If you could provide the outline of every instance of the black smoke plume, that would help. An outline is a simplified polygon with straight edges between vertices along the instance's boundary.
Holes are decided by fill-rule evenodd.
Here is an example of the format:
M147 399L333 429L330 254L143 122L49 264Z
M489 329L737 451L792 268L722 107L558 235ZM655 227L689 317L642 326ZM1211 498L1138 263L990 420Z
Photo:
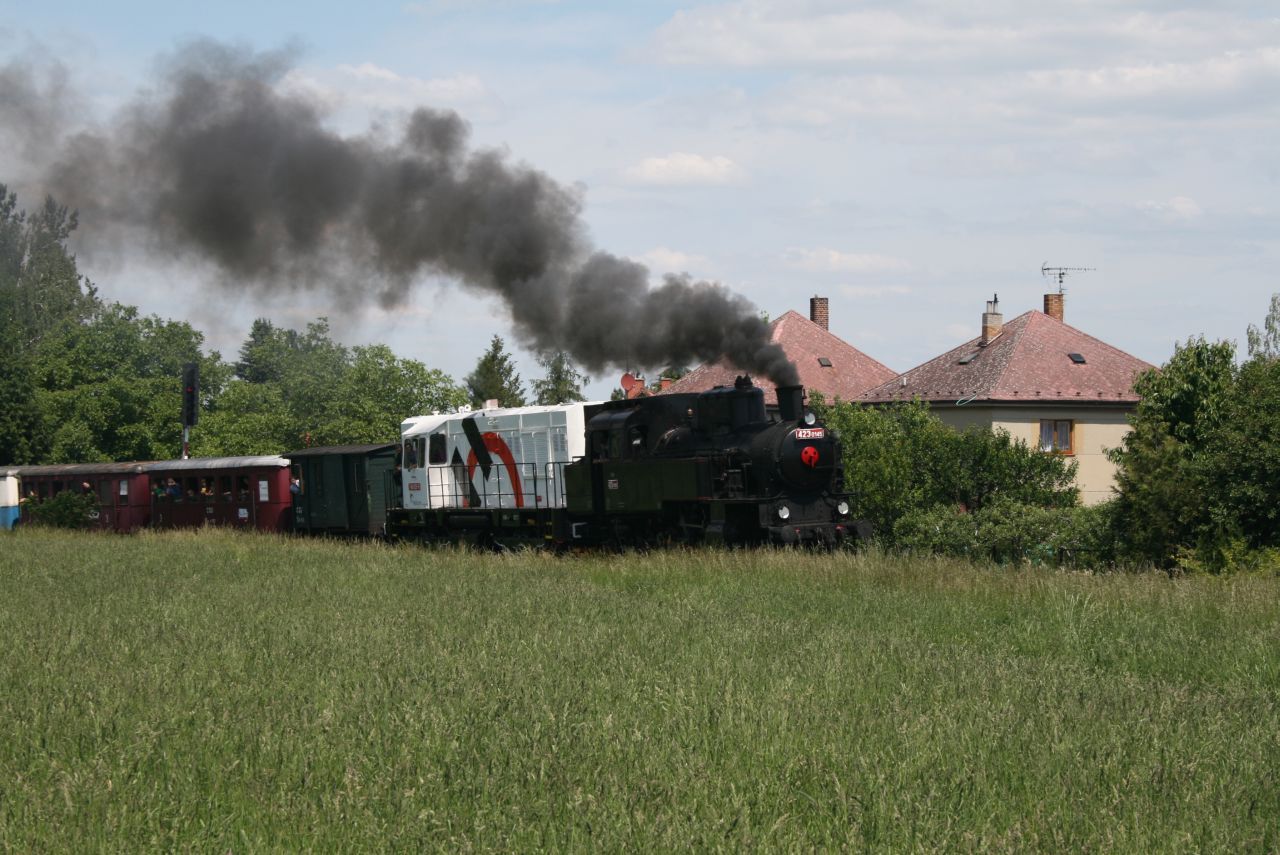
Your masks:
M288 52L257 53L203 40L186 46L163 66L155 87L120 112L108 127L61 134L52 145L54 116L39 113L34 77L13 66L1 72L0 117L10 128L28 128L42 137L23 139L24 148L55 152L42 170L41 185L63 203L77 208L88 229L124 229L123 241L137 242L166 257L212 261L224 286L246 289L327 289L353 307L372 298L389 307L402 301L413 283L432 273L503 298L522 343L537 350L562 349L592 372L611 366L683 364L726 358L740 368L767 376L780 386L797 383L797 375L751 303L720 285L672 275L653 289L645 266L592 249L585 237L579 193L497 151L470 148L466 123L454 112L416 109L395 137L379 129L348 138L326 128L324 110L305 95L287 92L279 84L291 65Z

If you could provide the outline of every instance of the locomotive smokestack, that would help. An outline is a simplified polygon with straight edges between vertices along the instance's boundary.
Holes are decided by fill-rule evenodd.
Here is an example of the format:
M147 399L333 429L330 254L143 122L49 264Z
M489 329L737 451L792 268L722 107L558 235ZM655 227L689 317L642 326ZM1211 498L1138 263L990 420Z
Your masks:
M725 360L784 385L799 379L752 303L719 284L672 275L652 289L646 267L590 247L581 218L581 193L496 150L471 148L467 123L454 112L417 108L397 135L376 128L363 136L342 136L327 128L319 101L282 86L292 62L287 52L259 53L199 40L169 58L162 77L103 130L72 132L55 73L42 93L35 75L0 67L0 133L17 137L15 149L45 158L36 165L42 189L78 211L86 232L108 246L140 246L174 260L211 263L223 287L267 290L327 289L346 310L377 300L386 307L401 303L418 280L443 275L504 302L520 342L534 350L564 350L593 374L610 366L655 366Z
M777 393L779 414L782 421L798 421L803 412L804 388L800 385L789 385L787 386L777 386Z

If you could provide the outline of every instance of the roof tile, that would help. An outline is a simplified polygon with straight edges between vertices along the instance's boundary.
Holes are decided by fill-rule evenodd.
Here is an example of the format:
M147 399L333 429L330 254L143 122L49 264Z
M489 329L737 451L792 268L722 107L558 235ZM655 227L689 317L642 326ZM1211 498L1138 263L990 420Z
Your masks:
M772 342L779 344L796 365L802 383L809 392L821 392L829 399L855 400L862 392L895 376L894 372L796 311L791 310L772 321ZM725 362L702 364L668 387L666 393L703 391L717 386L732 385L736 377L744 372ZM776 386L763 377L752 379L771 399ZM820 364L819 359L830 360L830 367Z
M926 401L1073 401L1105 401L1132 404L1139 400L1132 386L1138 374L1154 366L1037 310L1031 310L1004 324L1000 334L984 348L977 337L862 394L857 400L868 402L920 399ZM1072 352L1081 354L1086 362L1077 365L1069 356Z

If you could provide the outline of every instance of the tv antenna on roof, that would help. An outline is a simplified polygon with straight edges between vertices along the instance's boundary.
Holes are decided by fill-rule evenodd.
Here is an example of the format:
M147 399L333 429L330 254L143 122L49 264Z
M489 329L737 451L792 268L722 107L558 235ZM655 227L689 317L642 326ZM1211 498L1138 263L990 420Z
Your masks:
M1049 267L1046 262L1042 265L1041 274L1047 278L1056 278L1060 295L1065 292L1064 283L1065 278L1069 273L1091 271L1096 270L1095 268L1081 267Z

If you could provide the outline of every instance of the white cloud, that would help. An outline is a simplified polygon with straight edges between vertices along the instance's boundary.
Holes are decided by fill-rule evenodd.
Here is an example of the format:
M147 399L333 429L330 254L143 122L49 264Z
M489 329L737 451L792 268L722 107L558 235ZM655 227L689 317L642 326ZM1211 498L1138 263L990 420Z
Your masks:
M283 88L303 93L333 108L355 108L380 111L408 110L421 106L465 107L471 113L493 102L495 98L478 76L462 73L440 78L421 78L403 75L373 63L366 62L358 64L342 64L333 69L293 69L282 82Z
M742 179L743 171L736 163L727 157L719 155L709 157L685 152L676 152L663 157L649 157L625 171L626 178L639 183L661 185L720 185L736 183Z
M1166 220L1179 221L1189 221L1197 219L1203 215L1203 210L1195 200L1185 196L1176 196L1165 202L1149 201L1140 202L1137 206L1140 211Z
M1177 123L1201 123L1227 115L1273 126L1280 118L1275 94L1280 88L1280 19L1259 20L1228 10L1135 12L1119 4L1084 4L1046 7L993 3L959 7L923 0L890 3L784 2L780 0L739 0L677 12L656 31L653 54L666 63L792 70L790 77L776 77L748 104L756 117L770 123L824 128L848 121L861 131L873 122L932 136L1028 134L1076 130L1081 140L1098 137L1098 128L1083 125L1096 118L1129 125L1153 115Z
M815 10L813 5L753 0L742 1L678 12L657 31L657 55L669 63L703 63L741 66L786 65L814 66L863 61L898 61L907 56L969 53L975 41L989 50L994 44L1016 45L1020 34L1013 28L1000 23L969 22L967 26L933 16L905 16L896 10L876 8Z
M872 253L848 253L828 248L808 248L790 247L784 254L784 261L791 267L810 272L881 273L907 271L910 267L909 263L896 257Z
M852 298L871 298L906 295L911 293L911 289L905 286L841 286L839 290L844 296Z
M1135 105L1144 112L1155 111L1169 104L1182 105L1191 100L1230 98L1225 102L1205 104L1211 109L1245 105L1250 102L1263 102L1274 108L1276 91L1280 91L1280 47L1268 47L1251 50L1233 50L1183 61L1109 65L1092 68L1068 68L1029 72L1026 86L1030 93L1041 93L1046 97L1104 105L1119 102Z
M360 78L368 78L391 81L402 81L401 76L387 69L383 68L367 62L356 66L344 64L338 66L338 71L351 77Z
M1070 67L1101 53L1129 56L1138 63L1199 56L1227 48L1246 49L1274 45L1280 19L1256 20L1211 9L1150 13L1106 8L1092 3L1005 7L998 3L956 5L905 0L877 5L874 0L857 5L787 0L736 0L678 12L655 33L655 54L667 63L739 66L788 66L806 68L857 65L921 69L937 63L984 67Z
M637 258L656 273L690 272L693 268L706 264L706 258L702 256L683 252L665 247L656 247Z

